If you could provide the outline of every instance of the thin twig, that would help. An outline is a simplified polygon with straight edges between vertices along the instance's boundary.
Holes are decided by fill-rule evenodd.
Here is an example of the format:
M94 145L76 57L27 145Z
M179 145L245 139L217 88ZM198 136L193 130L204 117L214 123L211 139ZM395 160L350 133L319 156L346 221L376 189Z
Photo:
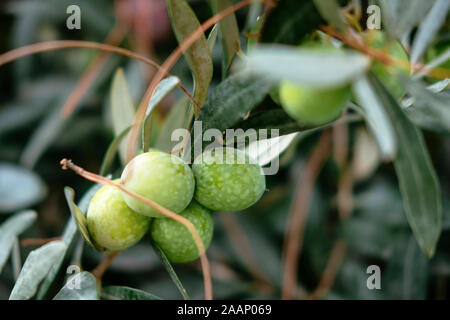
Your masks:
M64 49L77 48L98 50L118 54L140 61L160 70L161 66L152 60L146 57L126 49L102 43L78 40L55 40L51 41L46 41L33 44L14 49L0 55L0 66L26 56L48 51ZM193 103L198 108L198 104L185 87L178 83L177 85ZM171 76L171 74L164 72L162 76Z
M333 285L335 281L336 276L340 266L344 258L346 250L346 246L343 240L339 238L336 242L332 250L325 270L318 285L310 295L305 298L309 299L314 300L322 298L330 289Z
M95 276L98 281L100 281L106 271L112 263L113 261L121 251L116 251L106 256L106 257L91 273Z
M411 69L416 72L421 69L428 67L421 63L411 64L407 61L400 59L394 57L381 50L374 49L358 39L339 32L329 26L321 25L320 29L327 34L335 38L340 40L346 44L371 57L387 65L393 65L409 71ZM450 70L443 68L436 67L428 73L435 78L440 79L444 79L450 77Z
M34 245L41 246L48 243L54 241L58 241L63 239L60 237L55 237L53 238L31 238L23 239L21 242L21 246L24 247L30 246Z
M181 57L185 51L189 49L204 33L206 31L219 21L240 9L253 3L253 0L243 0L221 11L204 22L185 39L169 56L161 66L156 74L153 78L142 99L135 116L135 120L130 133L129 142L127 148L127 155L126 157L129 161L134 155L136 146L139 135L139 131L141 127L150 101L155 92L158 85L163 78ZM267 5L273 5L273 1L264 0L260 0Z
M110 53L105 52L101 52L95 56L81 77L78 81L74 89L69 96L65 104L61 110L62 118L68 118L73 112L85 94L97 77L103 67L110 56ZM126 33L126 32L120 25L116 25L110 33L104 43L114 46L119 45L122 41Z
M210 268L207 258L203 242L197 230L191 221L169 210L155 202L142 196L130 191L124 187L124 185L105 178L102 176L87 171L76 165L70 160L66 159L62 159L60 163L63 170L70 169L87 180L101 184L116 187L126 194L138 200L143 202L161 213L167 217L172 219L180 223L186 227L191 234L197 247L198 252L201 254L200 256L204 281L205 299L210 300L212 299L212 286Z
M284 264L282 290L282 299L291 299L296 292L297 284L297 272L298 260L300 253L302 242L304 226L306 221L310 201L312 197L315 182L320 171L330 153L331 137L329 130L327 130L322 133L319 141L308 161L304 170L304 173L299 180L294 204L291 211L287 226L287 231L285 235L284 246Z
M232 241L240 257L254 278L266 286L272 287L272 284L270 282L260 269L254 255L247 238L240 225L232 213L227 213L220 216L228 235Z

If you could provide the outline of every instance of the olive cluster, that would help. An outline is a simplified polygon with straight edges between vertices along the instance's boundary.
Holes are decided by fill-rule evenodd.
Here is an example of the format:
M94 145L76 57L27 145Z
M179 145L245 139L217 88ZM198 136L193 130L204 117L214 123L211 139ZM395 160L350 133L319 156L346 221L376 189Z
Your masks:
M214 148L206 151L194 160L192 168L177 156L158 151L152 151L140 154L130 161L122 172L120 182L127 190L144 197L189 220L196 228L206 249L209 245L213 234L213 222L211 211L236 211L248 208L260 199L265 189L265 177L260 166L256 164L241 150L230 148ZM92 198L87 214L87 226L92 239L101 246L110 251L124 250L138 242L150 227L152 239L161 247L171 262L186 262L198 259L199 253L191 234L182 224L161 214L158 210L112 186L103 186Z

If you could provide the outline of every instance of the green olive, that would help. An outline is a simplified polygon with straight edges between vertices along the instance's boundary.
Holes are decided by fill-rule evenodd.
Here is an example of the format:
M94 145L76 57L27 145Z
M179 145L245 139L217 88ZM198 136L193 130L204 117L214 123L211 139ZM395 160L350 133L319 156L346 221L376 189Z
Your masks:
M348 85L341 87L329 89L321 89L304 86L288 81L283 81L280 85L280 102L285 111L294 119L303 123L313 125L321 125L334 120L338 117L346 107L351 97L351 87Z
M169 210L178 213L185 209L188 206L192 199L195 187L195 182L193 174L189 166L178 157L159 151L152 151L138 155L127 164L121 176L121 182L125 188L155 202ZM123 193L124 200L130 208L144 215L152 217L164 217L161 213L143 202Z
M151 219L136 212L129 208L123 199L121 191L115 187L111 186L104 186L96 192L89 205L87 215L87 227L90 235L97 244L109 251L114 251L123 250L137 243L145 234L149 227Z
M169 218L159 218L152 221L151 232L153 240L159 245L171 262L178 263L182 263L195 260L199 257L199 253L197 247L193 238L189 231L185 226L174 220ZM213 220L210 211L193 200L189 206L179 214L187 219L194 225L198 232L206 250L211 242L213 231Z
M253 161L242 151L231 148L223 148L219 147L205 151L202 155L196 158L192 167L196 181L196 189L194 197L202 205L212 210L219 211L233 211L244 210L257 202L265 191L265 177L260 166Z

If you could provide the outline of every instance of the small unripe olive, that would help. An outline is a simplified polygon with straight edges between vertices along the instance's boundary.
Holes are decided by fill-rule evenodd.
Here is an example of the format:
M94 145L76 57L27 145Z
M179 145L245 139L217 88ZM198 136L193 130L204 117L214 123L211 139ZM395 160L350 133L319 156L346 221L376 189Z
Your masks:
M152 151L138 155L127 164L121 176L121 183L129 190L155 202L169 210L178 213L185 209L188 206L192 199L195 187L195 181L190 167L178 157L159 151ZM160 212L146 204L132 197L127 194L123 193L124 200L132 209L144 215L152 217L164 217Z
M169 218L160 218L152 220L151 233L153 239L161 248L171 262L178 263L193 261L199 257L199 253L193 237L187 228L179 222ZM193 200L189 206L179 214L190 221L196 228L203 242L205 250L209 247L213 233L213 220L210 211Z
M206 150L202 155L196 158L192 166L196 182L196 189L194 197L199 203L208 208L217 211L233 211L244 210L257 202L265 191L265 177L261 167L249 158L247 154L240 150L231 148L219 148Z
M375 48L375 49L384 51L387 54L398 61L394 62L402 62L403 65L391 66L385 65L379 61L374 60L372 67L373 72L376 74L393 95L395 98L399 99L405 94L405 90L400 82L395 75L402 74L408 77L409 73L409 61L408 54L399 42L395 40L389 41L384 32L377 30L371 30L363 36L371 47Z
M145 234L149 227L151 219L136 212L129 208L123 199L121 191L113 186L104 186L96 192L89 205L87 215L87 227L90 235L97 244L109 251L114 251L123 250L137 243Z
M346 107L351 97L351 86L348 84L331 88L326 88L312 87L285 80L280 83L279 92L279 100L282 107L292 118L305 124L314 125L321 125L336 119ZM343 54L342 50L330 44L309 41L301 44L299 48L315 52L321 53L325 52Z
M348 85L341 87L329 89L322 89L299 85L289 81L283 81L280 85L280 101L282 106L287 113L296 120L306 124L315 125L321 125L336 119L346 107L351 97L351 87Z

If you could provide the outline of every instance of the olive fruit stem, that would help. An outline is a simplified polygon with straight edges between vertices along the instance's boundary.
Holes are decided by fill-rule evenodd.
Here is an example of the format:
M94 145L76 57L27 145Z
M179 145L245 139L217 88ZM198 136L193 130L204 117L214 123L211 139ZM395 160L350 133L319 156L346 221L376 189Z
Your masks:
M98 281L100 281L103 275L108 268L112 263L114 259L121 251L117 251L107 255L107 256L91 273L93 274Z
M136 199L145 203L160 212L167 217L179 222L187 228L191 234L199 251L204 281L205 300L212 300L212 286L210 268L206 254L204 245L196 228L189 220L165 208L153 201L126 189L121 183L117 183L102 176L90 172L76 165L70 160L64 158L59 162L63 170L71 169L76 173L86 179L99 184L116 187L123 192Z

